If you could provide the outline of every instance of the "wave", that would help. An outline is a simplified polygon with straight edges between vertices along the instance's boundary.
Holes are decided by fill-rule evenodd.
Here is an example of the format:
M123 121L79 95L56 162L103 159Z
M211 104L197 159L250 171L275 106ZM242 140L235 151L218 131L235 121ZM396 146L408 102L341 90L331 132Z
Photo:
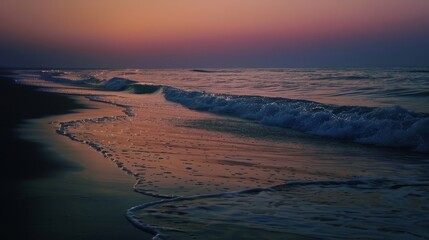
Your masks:
M292 187L321 186L347 186L352 188L365 189L391 189L393 190L408 187L425 187L429 186L429 179L417 179L398 179L376 178L357 178L353 179L333 180L301 180L289 181L285 183L271 187L272 190L281 191Z
M129 87L131 88L127 89L129 90L133 93L138 94L149 94L154 93L158 91L163 87L159 85L143 84L135 84Z
M367 75L351 75L347 76L323 76L313 77L312 80L366 80L371 79L371 76Z
M243 213L252 214L251 218L245 214L241 214L240 223L237 227L243 227L246 220L251 221L255 219L259 226L264 225L264 219L257 219L258 212L248 212L244 206L258 200L259 199L250 197L264 193L273 193L270 195L261 195L260 198L270 199L269 207L266 211L272 211L270 216L279 221L282 209L282 205L287 206L288 204L282 202L287 201L284 197L280 201L275 197L287 192L289 199L293 198L297 192L291 192L295 189L300 190L313 188L317 189L318 194L322 194L320 189L329 190L329 189L336 190L345 189L349 193L355 190L361 195L363 190L367 194L374 190L381 190L393 194L399 192L403 188L408 188L410 193L423 190L429 185L428 179L398 179L376 178L353 178L355 179L311 180L289 180L282 184L270 187L264 187L250 188L238 191L186 196L181 196L169 199L164 199L134 206L128 209L126 213L127 219L135 226L140 229L153 235L153 239L172 239L168 232L176 233L179 232L186 233L186 229L181 228L180 223L171 224L175 227L159 225L160 221L156 222L157 226L145 221L147 216L162 215L163 219L173 216L177 213L181 215L194 214L200 210L204 211L205 215L199 216L202 218L209 216L210 221L216 220L220 216L219 221L225 221L221 218L228 214ZM234 206L234 212L224 212L220 215L209 215L211 210L217 213L221 211L230 211L229 206ZM294 217L297 217L296 213L285 207L283 211L287 211L289 220ZM163 211L156 207L164 205L168 207L168 211ZM264 205L258 205L258 209L264 211ZM303 212L299 211L300 220L303 220L302 216ZM306 203L306 208L310 207L312 203ZM370 219L367 212L364 219ZM361 209L348 209L351 211L358 211ZM219 208L219 205L228 206L224 208ZM298 203L293 203L295 209ZM401 192L402 194L397 196L403 196L405 192ZM325 208L329 204L324 202ZM321 208L320 204L314 207ZM200 200L206 200L203 202L197 202ZM315 224L322 224L316 221Z
M203 73L239 73L242 71L234 70L213 70L197 69L193 69L190 71L194 72Z
M129 79L115 77L115 78L110 79L105 81L103 81L99 84L102 85L106 90L113 91L121 91L125 90L133 84L134 84L138 83L136 81L128 80Z
M390 89L382 91L379 93L385 96L398 97L428 97L429 95L429 91L427 91L423 89L417 89L401 88L397 88L395 89Z
M408 70L404 72L413 73L429 73L429 70L420 70L416 69L418 70Z
M123 78L114 78L107 80L100 83L99 83L105 90L114 91L128 91L135 94L149 94L154 93L161 89L162 86L158 85L146 84L141 84L136 81L131 80Z
M92 76L79 80L72 80L61 77L66 73L60 71L56 72L48 71L41 71L40 74L41 79L52 82L63 84L84 86L87 87L110 91L127 91L136 94L149 94L154 93L160 90L162 86L158 85L148 84L142 84L136 81L124 78L116 77L106 80L99 79Z
M236 117L257 122L262 124L292 129L315 135L347 140L355 142L380 146L410 149L422 152L429 152L429 115L411 112L398 106L386 107L342 106L323 104L311 101L257 96L244 96L221 94L213 94L204 92L186 91L171 87L164 87L163 90L166 100L179 103L191 109L195 110Z

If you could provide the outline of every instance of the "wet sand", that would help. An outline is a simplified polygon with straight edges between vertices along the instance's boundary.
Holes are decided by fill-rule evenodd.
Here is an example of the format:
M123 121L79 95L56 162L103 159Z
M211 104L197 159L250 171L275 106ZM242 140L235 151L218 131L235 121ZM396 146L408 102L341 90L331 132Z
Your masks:
M4 171L1 176L2 196L2 204L1 211L3 220L1 235L4 239L150 239L151 236L135 228L126 220L125 213L126 209L141 202L151 201L151 198L131 191L135 180L118 169L116 165L101 156L86 145L75 142L55 133L56 126L48 123L58 120L68 120L81 117L88 114L96 114L101 103L90 102L82 98L71 98L56 94L35 92L33 87L14 85L6 75L0 79L2 107L9 113L9 118L2 118L1 130L2 134L1 147L5 157L2 162ZM106 105L101 114L121 110L111 105ZM48 116L54 114L66 114L66 115ZM2 75L8 74L3 71Z
M136 188L143 193L157 195L161 197L219 193L257 187L266 187L284 183L288 179L332 179L354 174L350 171L338 171L332 168L324 174L315 169L311 169L311 148L305 150L299 139L302 134L273 127L268 127L236 119L227 119L207 113L192 111L177 104L165 101L161 93L145 95L128 95L122 98L120 92L106 99L117 104L131 106L133 116L128 118L98 119L70 123L63 131L75 140L96 146L108 158L119 163L123 167L134 175L138 181ZM313 145L324 147L325 141L316 138L311 141ZM280 141L281 136L288 136ZM99 97L100 101L106 98Z

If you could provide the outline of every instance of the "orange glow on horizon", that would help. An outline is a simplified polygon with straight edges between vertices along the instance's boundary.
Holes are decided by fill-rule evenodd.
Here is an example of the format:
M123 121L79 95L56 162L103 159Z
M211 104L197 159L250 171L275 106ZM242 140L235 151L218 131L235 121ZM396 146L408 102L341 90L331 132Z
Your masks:
M373 0L350 1L338 0L305 1L299 0L269 0L265 1L249 0L225 0L209 1L187 0L179 1L157 0L126 0L122 1L110 0L95 0L91 1L81 0L66 1L48 0L29 1L25 0L3 0L0 4L0 32L11 39L35 45L52 45L68 48L79 48L94 51L109 51L126 54L134 52L181 51L186 49L211 47L215 53L218 49L232 50L236 48L260 48L276 46L297 46L335 39L345 39L375 37L388 34L399 35L403 32L429 28L429 1Z

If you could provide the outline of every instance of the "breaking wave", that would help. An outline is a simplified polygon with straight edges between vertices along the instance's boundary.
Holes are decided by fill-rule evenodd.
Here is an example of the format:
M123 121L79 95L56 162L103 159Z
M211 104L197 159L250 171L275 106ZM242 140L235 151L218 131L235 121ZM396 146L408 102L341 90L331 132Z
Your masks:
M108 80L102 81L98 84L102 86L105 90L114 91L127 91L136 94L149 94L154 93L161 89L161 86L159 85L145 84L141 84L135 81L130 80L123 78L113 78Z
M160 90L162 86L158 85L140 83L136 81L130 80L125 78L117 77L105 80L99 79L92 76L79 80L72 80L61 77L65 74L62 72L41 71L40 74L41 79L48 81L62 84L75 85L83 86L93 88L110 91L127 91L136 94L149 94L154 93Z
M221 94L212 94L204 92L186 91L170 87L164 87L163 91L166 99L173 102L179 103L193 110L203 111L250 120L263 124L292 129L315 135L348 140L355 142L380 146L410 149L422 152L429 152L429 115L411 112L398 106L388 107L343 106L323 104L311 101L257 96L244 96Z

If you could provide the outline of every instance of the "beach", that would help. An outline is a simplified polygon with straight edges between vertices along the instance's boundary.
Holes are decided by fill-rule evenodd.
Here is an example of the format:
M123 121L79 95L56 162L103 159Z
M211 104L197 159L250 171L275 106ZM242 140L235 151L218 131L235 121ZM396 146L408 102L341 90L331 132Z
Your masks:
M16 129L8 135L20 142L12 144L19 156L11 155L8 185L19 191L5 195L18 212L9 209L6 213L24 224L11 224L16 233L38 238L91 239L95 238L116 239L282 239L349 239L358 238L381 239L423 239L428 235L426 223L429 182L427 172L427 112L419 93L401 98L394 98L384 92L385 78L375 79L386 74L380 70L300 70L245 69L231 70L124 70L16 70L14 77L18 85L8 84L18 89L6 91L4 103L16 98L26 116L13 112L17 119L5 129ZM346 89L357 89L370 73L373 89L339 95ZM407 70L388 69L396 78L413 76ZM258 80L274 76L278 83L261 87ZM415 112L396 106L389 106L390 102L406 102L405 106L424 112ZM375 87L381 88L375 101L368 100ZM295 75L303 76L299 84L288 79ZM319 88L326 91L312 91L315 77ZM21 148L41 153L25 155ZM335 80L321 80L333 74L339 75ZM402 91L402 85L389 85L397 91ZM309 92L305 99L296 99L305 92ZM280 97L284 92L297 98ZM424 73L416 72L416 81ZM21 108L4 104L12 110ZM33 149L27 144L37 144ZM332 104L339 101L345 105Z
M1 170L0 239L71 239L232 240L429 240L429 1L409 0L340 1L336 0L302 1L103 1L46 1L0 0L0 154Z
M2 238L11 239L147 239L151 237L133 227L126 219L124 209L141 201L149 201L150 197L145 197L132 191L133 179L121 171L113 164L85 145L70 141L63 136L56 134L56 126L48 123L54 121L72 119L83 114L97 114L96 108L109 108L80 98L48 93L35 92L35 87L18 86L3 76L0 82L2 94L2 106L9 114L9 118L2 118L2 151L6 157L2 159L5 172L2 175L2 217L9 220L4 220L2 226Z

